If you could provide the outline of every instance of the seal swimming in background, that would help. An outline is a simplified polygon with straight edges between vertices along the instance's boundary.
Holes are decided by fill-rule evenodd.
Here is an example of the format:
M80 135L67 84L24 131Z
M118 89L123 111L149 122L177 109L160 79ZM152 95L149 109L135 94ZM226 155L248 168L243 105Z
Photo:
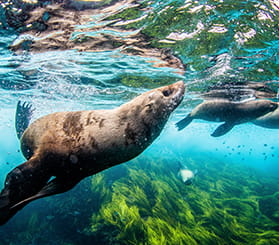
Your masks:
M261 127L273 129L279 129L279 108L277 108L277 109L260 117L251 122L254 124Z
M182 181L185 185L191 185L193 182L193 180L198 172L196 168L194 171L191 170L186 166L180 163L179 165L180 167L178 172L177 175Z
M68 191L84 178L97 173L105 169L132 159L142 152L159 136L171 113L182 101L184 93L184 83L180 81L171 85L158 88L142 94L129 102L115 109L109 110L100 110L53 113L42 117L33 122L24 132L21 137L21 150L27 161L13 169L6 177L4 188L0 195L0 224L4 224L19 210L31 201L43 197ZM24 105L22 110L30 111L30 106ZM23 121L28 121L29 116L24 116Z
M222 136L231 130L235 125L255 120L257 118L275 110L278 106L278 104L269 100L253 100L242 102L233 102L225 100L210 100L202 103L195 107L193 111L190 113L183 119L176 124L178 130L182 130L188 125L190 124L193 119L201 119L209 121L218 122L225 122L218 127L210 136L217 137Z

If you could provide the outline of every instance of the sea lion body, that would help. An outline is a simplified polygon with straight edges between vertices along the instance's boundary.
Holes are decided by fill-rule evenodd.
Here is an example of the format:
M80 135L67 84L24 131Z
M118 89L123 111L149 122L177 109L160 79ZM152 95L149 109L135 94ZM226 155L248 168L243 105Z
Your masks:
M278 106L277 103L273 102L269 100L253 100L242 102L233 102L225 100L210 100L202 103L195 107L193 111L186 116L186 117L176 124L180 131L184 128L194 119L200 119L208 121L217 122L226 122L215 130L212 136L217 137L223 135L232 129L234 125L235 125L251 121L270 112L275 110Z
M184 82L178 82L171 85L152 90L141 95L129 102L113 110L78 111L74 112L59 112L47 115L36 120L25 130L21 138L21 149L28 161L18 166L7 175L5 186L0 195L0 224L3 224L25 205L31 201L42 197L64 192L72 188L82 179L105 169L132 159L145 150L159 135L172 112L182 100L184 93Z
M275 109L277 105L273 102L268 100L254 100L243 102L234 102L218 100L214 101L207 101L197 106L191 113L190 116L196 119L201 119L214 122L218 122L233 121L237 124L250 121L253 119L263 115Z
M256 120L252 121L252 123L258 126L260 126L266 128L275 129L279 129L279 108L277 108L277 109L267 114L257 118Z
M56 155L56 160L57 164L54 168L54 171L58 171L68 165L68 169L81 163L81 168L84 168L88 175L98 172L106 168L131 159L139 154L157 137L159 132L151 132L149 125L142 123L141 116L141 112L127 111L121 107L114 110L85 111L67 112L59 112L47 115L39 119L29 126L21 138L21 146L22 152L28 160L34 153L39 154L51 153ZM134 120L131 120L129 113L132 113Z

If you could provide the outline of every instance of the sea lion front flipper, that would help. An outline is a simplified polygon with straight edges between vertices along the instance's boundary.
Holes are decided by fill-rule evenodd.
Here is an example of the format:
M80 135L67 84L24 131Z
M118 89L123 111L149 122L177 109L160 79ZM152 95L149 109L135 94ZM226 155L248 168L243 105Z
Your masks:
M32 105L26 102L25 101L22 105L21 101L18 101L17 106L16 113L15 124L17 136L20 139L22 135L25 130L29 125L30 120L34 109L32 109Z
M189 113L185 118L176 123L176 127L177 127L179 131L183 129L191 123L193 119L190 115Z
M230 122L226 122L217 127L213 133L212 132L211 136L216 137L222 136L223 135L230 131L234 126L236 124L234 124Z

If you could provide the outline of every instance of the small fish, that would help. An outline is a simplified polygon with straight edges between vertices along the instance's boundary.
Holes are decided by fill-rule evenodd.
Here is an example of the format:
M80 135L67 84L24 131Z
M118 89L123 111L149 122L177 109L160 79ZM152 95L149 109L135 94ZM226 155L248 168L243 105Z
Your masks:
M178 172L178 177L182 180L184 184L188 185L192 184L194 178L198 171L196 170L192 171L185 166L181 166Z

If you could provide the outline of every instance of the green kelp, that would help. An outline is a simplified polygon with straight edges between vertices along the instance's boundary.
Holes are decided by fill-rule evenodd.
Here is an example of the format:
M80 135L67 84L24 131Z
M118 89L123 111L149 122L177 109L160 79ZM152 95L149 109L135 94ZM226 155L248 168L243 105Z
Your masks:
M259 207L262 213L264 214L272 220L278 223L279 223L279 192L277 192L272 195L267 196L259 198ZM279 229L279 224L278 227Z
M0 230L0 234L4 245L16 244L16 241L22 241L21 245L35 244L46 245L50 244L48 238L52 237L51 242L59 245L72 244L78 245L105 244L121 245L125 244L162 245L190 244L251 245L278 245L279 237L278 204L278 179L273 179L265 174L241 164L226 163L222 160L211 159L205 153L201 158L175 154L170 151L160 159L157 154L149 152L128 163L117 166L86 179L72 190L57 197L49 197L35 202L20 212L20 217L11 221L7 226L8 232ZM179 166L178 162L182 162L191 169L198 169L198 173L192 185L187 186L178 178L177 173Z
M91 231L96 234L106 231L105 243L110 244L267 244L267 236L270 244L278 244L278 222L264 213L269 211L262 210L264 205L259 206L264 197L261 197L260 186L273 180L260 176L256 171L243 166L235 165L229 165L206 160L185 159L184 162L196 167L200 170L196 180L192 186L186 186L176 177L177 163L143 156L124 166L128 169L127 175L114 181L111 187L111 197L103 200L100 210L92 215L92 222ZM256 180L261 177L261 182ZM278 181L273 183L278 186Z

